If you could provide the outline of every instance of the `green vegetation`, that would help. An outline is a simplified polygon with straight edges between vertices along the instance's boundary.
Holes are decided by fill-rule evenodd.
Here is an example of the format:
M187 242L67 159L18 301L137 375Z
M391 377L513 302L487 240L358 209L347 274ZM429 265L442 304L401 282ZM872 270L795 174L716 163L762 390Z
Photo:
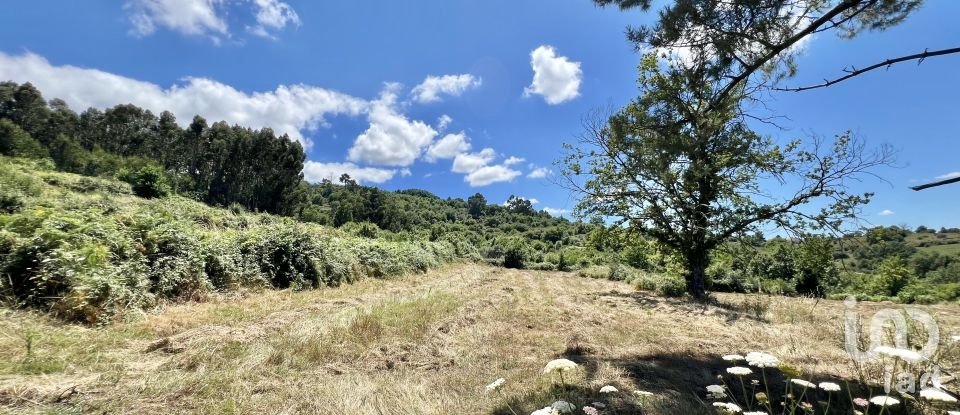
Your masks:
M7 300L15 304L45 309L67 320L101 323L129 316L164 301L201 299L213 292L243 288L312 288L337 285L363 277L383 278L407 273L424 272L456 257L454 245L442 241L369 239L310 223L300 223L290 218L215 208L177 196L149 200L135 196L132 185L113 180L97 179L53 171L49 163L2 157L0 161L0 189L5 213L0 216L0 291Z

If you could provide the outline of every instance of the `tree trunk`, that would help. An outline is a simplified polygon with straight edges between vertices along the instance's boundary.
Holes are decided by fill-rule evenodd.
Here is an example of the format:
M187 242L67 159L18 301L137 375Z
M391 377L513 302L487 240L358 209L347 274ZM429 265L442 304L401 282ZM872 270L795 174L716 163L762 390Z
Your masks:
M687 268L686 281L687 292L695 299L699 301L703 301L707 299L706 291L705 287L706 283L706 270L709 264L709 256L706 250L698 249L691 252L686 255Z

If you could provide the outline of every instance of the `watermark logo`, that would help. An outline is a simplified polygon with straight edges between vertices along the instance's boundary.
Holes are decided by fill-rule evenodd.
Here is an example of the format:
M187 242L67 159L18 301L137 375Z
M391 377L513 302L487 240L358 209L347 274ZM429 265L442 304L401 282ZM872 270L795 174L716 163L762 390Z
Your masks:
M873 362L883 363L884 373L884 387L887 394L895 387L899 393L915 393L918 385L923 386L930 385L939 386L940 368L930 360L936 353L940 344L940 332L937 323L929 313L915 308L905 308L901 310L886 308L875 312L869 321L868 332L869 341L866 350L861 350L862 328L863 319L857 308L857 300L851 296L845 302L844 325L845 349L855 362L862 365ZM927 338L921 349L917 350L911 347L910 338L911 327L920 328L916 333L925 333ZM898 359L907 363L901 369L916 369L895 373Z

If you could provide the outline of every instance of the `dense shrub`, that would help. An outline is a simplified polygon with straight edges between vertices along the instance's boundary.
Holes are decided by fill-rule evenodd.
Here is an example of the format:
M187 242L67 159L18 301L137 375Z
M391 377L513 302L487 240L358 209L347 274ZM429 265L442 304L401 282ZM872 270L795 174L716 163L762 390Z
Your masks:
M134 194L141 197L148 198L157 198L167 196L170 192L170 187L165 172L159 166L151 165L147 165L121 175L121 179L130 184Z
M525 242L519 239L511 239L508 243L504 252L503 259L503 266L507 268L511 268L524 269L530 255L530 252Z

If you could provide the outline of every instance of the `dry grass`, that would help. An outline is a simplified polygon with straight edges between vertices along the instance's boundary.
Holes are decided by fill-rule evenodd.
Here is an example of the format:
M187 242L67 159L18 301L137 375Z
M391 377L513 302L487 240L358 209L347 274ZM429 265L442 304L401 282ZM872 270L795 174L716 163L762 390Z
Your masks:
M735 352L766 350L821 378L853 376L853 369L842 347L843 303L831 301L720 295L715 305L706 306L634 292L627 284L578 277L565 273L508 270L459 264L424 275L387 280L367 280L340 288L306 292L268 291L166 307L137 320L96 329L62 324L35 313L3 310L0 331L0 409L20 413L243 413L390 414L509 413L504 401L526 414L551 402L551 382L539 374L545 362L564 356L583 365L572 394L588 401L601 399L595 391L607 383L627 391L637 388L658 393L647 414L707 413L700 401L704 389L725 366L718 356ZM957 334L960 318L956 306L923 307L938 317L944 335ZM502 397L484 394L484 385L499 377L507 378ZM630 414L630 402L612 401ZM879 309L882 304L869 304L863 309Z

